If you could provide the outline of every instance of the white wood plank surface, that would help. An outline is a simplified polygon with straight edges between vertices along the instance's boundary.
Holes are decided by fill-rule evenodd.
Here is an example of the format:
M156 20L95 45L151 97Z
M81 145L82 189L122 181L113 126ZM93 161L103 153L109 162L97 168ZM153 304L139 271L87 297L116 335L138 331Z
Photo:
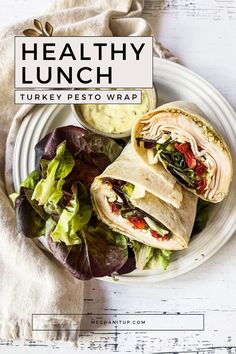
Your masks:
M205 313L205 332L165 332L102 334L84 334L81 338L81 351L85 353L97 352L106 354L112 352L129 353L190 352L225 354L223 353L236 353L236 256L236 238L232 238L230 242L211 259L195 270L181 277L158 284L144 287L140 285L131 287L94 280L87 282L85 288L84 312L95 313L107 313L112 312L123 313L144 311L142 312L175 313L179 312L188 313ZM144 17L149 20L160 41L180 58L181 63L203 76L224 94L224 95L236 109L236 0L146 0ZM41 13L49 1L45 0L36 1L30 0L0 0L0 27L11 24L15 21L31 16L36 16ZM1 342L0 353L65 353L65 346L58 344L47 346L35 346L36 343L15 344ZM66 349L66 353L75 353L75 348Z

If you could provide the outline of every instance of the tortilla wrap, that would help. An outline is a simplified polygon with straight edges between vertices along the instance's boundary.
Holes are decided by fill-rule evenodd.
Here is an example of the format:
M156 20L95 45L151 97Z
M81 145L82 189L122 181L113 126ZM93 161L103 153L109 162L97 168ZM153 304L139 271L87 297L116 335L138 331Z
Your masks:
M99 219L114 230L123 234L130 238L147 245L158 248L162 248L170 250L180 250L187 247L196 215L197 198L187 191L183 189L177 184L173 183L173 187L171 188L172 176L167 172L158 175L149 170L135 154L129 144L123 151L116 161L113 162L100 176L96 177L91 187L91 197L94 209ZM129 221L120 215L112 212L108 199L112 196L116 195L110 185L103 181L107 178L131 183L136 187L141 188L145 191L144 196L138 197L133 193L130 198L132 205L152 217L170 230L172 236L169 240L165 240L154 238L149 231L136 229L132 225ZM180 207L176 208L168 202L178 194L182 195L182 201Z
M141 117L139 121L133 126L132 133L132 146L135 152L152 172L156 173L159 168L159 164L152 163L148 157L147 149L141 144L138 143L137 138L150 139L150 140L163 143L165 137L170 134L170 140L181 144L188 143L197 161L201 162L205 167L207 172L203 175L205 180L205 185L203 190L199 189L199 185L191 186L186 184L179 176L175 175L166 161L162 159L159 154L157 162L161 162L165 168L177 179L179 183L193 193L205 200L214 203L221 202L228 193L232 177L233 170L231 153L225 141L214 128L204 117L204 113L194 104L181 101L177 101L163 105Z

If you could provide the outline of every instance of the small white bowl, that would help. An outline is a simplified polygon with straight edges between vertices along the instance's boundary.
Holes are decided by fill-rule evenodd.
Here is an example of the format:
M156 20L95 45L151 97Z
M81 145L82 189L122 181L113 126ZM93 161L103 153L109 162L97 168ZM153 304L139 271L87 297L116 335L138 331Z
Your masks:
M89 124L84 118L81 112L80 108L80 104L72 104L71 106L73 114L81 125L88 130L94 133L98 134L115 139L120 139L129 137L131 134L131 130L127 131L128 132L116 133L107 133L99 130ZM149 97L150 104L149 111L150 111L156 108L158 99L157 92L155 87L154 84L152 89L144 89L142 90L146 91Z

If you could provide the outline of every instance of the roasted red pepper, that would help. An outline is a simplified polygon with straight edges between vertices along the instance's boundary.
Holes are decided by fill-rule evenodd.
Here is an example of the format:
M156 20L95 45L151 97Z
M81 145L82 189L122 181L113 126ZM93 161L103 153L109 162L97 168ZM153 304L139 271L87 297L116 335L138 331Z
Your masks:
M187 165L190 169L195 169L196 165L197 162L195 157L192 151L190 150L186 151L184 154L184 158Z
M159 234L157 234L159 233L151 229L150 231L152 236L157 239L167 240L169 239L169 235L167 234L163 236Z
M198 151L200 152L204 149L202 147L198 146Z
M200 179L202 180L198 180L197 183L197 190L199 194L203 194L206 188L207 184L207 180L205 179Z
M140 218L136 216L130 216L128 219L128 221L132 223L133 227L133 228L138 229L145 229L147 226L147 224L144 219Z
M207 169L205 165L199 161L197 161L195 171L197 176L202 176L203 174L204 173L205 173Z
M191 144L187 142L182 144L176 143L175 142L174 147L179 151L182 153L185 153L188 149L189 151L190 145Z
M155 238L160 239L158 238L162 238L162 236L155 231L151 229L150 231L152 236Z
M197 160L194 154L191 149L190 143L187 142L183 144L175 143L174 146L175 148L184 155L184 159L189 169L194 170L197 188L198 193L203 194L206 189L207 185L207 181L203 176L204 173L207 172L207 168L201 161ZM199 152L203 150L200 146L198 146L198 150ZM158 238L158 234L153 234L156 236L152 236Z

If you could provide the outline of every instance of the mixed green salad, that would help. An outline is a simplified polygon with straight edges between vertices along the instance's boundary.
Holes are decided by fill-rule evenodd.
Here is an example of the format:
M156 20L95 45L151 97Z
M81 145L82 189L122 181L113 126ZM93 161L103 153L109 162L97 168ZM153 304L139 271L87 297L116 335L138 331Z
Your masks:
M114 231L98 220L92 209L89 190L94 178L102 173L107 166L120 154L122 147L111 139L95 134L90 133L80 127L68 126L56 129L37 144L35 148L36 156L36 168L21 184L19 192L11 195L16 211L17 229L27 237L32 238L45 237L49 248L54 256L76 277L83 280L110 275L128 273L136 269L166 269L170 262L171 252L166 250L160 250L129 239L123 235ZM133 189L132 184L117 181L114 186L122 196L122 204L117 201L110 205L113 212L120 212L136 227L152 227L143 214L129 203L129 197ZM199 207L194 230L198 232L206 225L208 212L206 205ZM154 237L171 237L171 233L163 226L152 220L155 224Z

